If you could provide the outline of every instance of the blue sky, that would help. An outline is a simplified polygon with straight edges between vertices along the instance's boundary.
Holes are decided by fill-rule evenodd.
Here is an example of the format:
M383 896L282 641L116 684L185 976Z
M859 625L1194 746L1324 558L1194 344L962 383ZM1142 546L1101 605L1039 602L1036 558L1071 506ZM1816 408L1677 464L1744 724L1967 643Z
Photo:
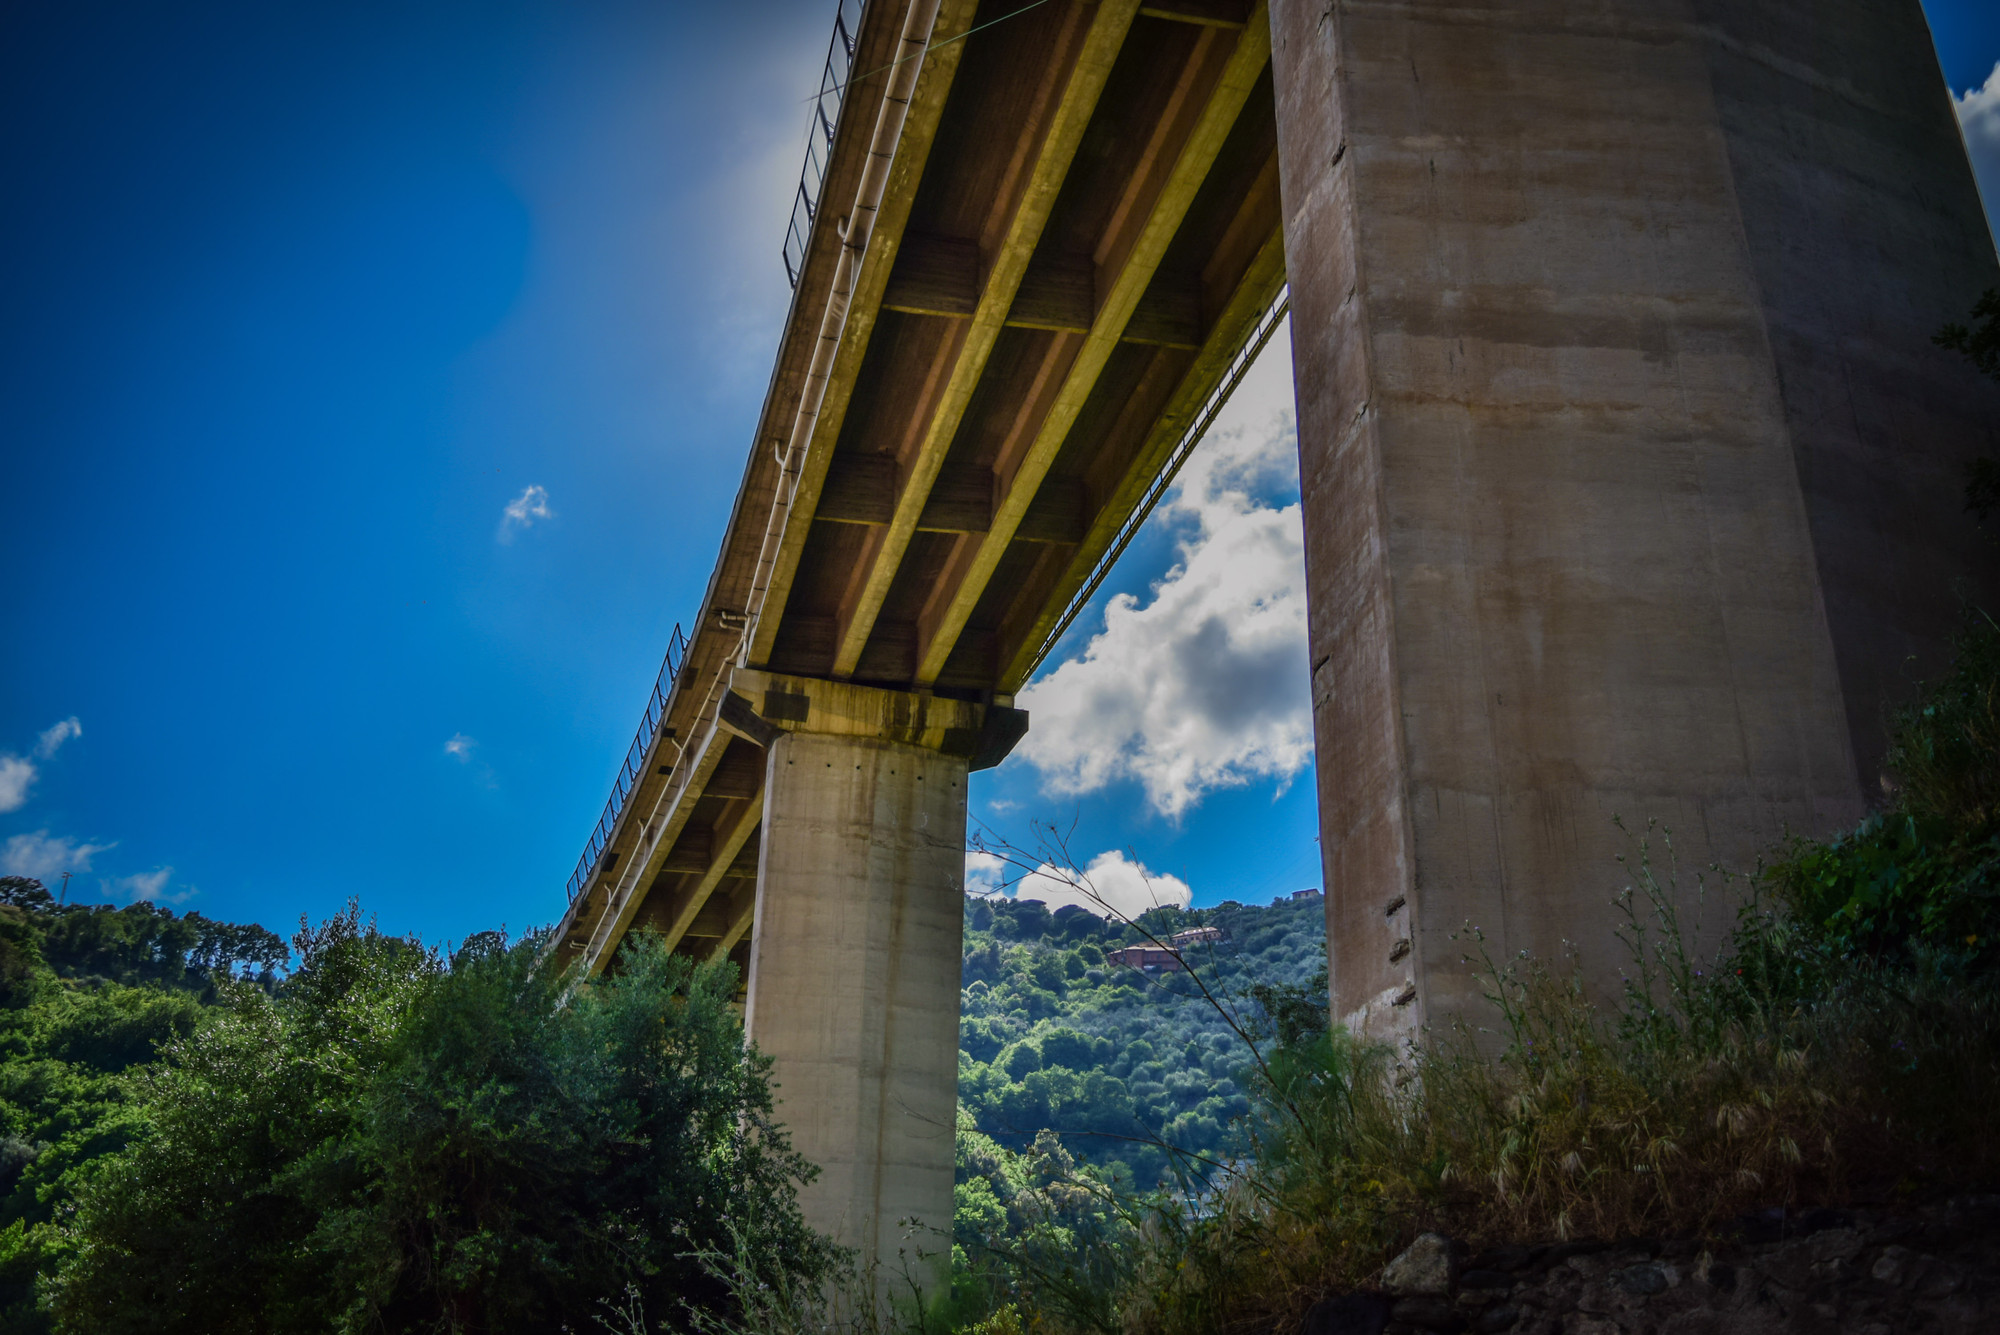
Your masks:
M0 20L0 148L10 195L0 234L0 486L11 530L0 602L9 641L0 669L0 863L31 872L74 870L73 897L158 900L281 927L357 896L391 928L441 937L548 922L631 734L672 625L696 612L763 391L787 295L778 253L831 14L831 0L695 6L637 0L548 3L42 3L12 4ZM1126 595L1107 639L1101 606L1071 634L1033 706L1056 721L1126 662L1154 663L1143 702L1092 731L1047 727L974 789L975 816L1020 841L1030 817L1072 826L1079 858L1128 857L1189 887L1196 901L1263 898L1318 882L1310 759L1300 752L1305 670L1282 543L1297 481L1285 468L1282 365L1262 367L1184 490L1135 548L1105 595ZM2000 148L2000 6L1940 0L1930 8L1948 79ZM1163 666L1206 653L1265 683L1234 743L1186 722L1222 718ZM1169 635L1213 611L1220 570L1262 590L1220 649Z

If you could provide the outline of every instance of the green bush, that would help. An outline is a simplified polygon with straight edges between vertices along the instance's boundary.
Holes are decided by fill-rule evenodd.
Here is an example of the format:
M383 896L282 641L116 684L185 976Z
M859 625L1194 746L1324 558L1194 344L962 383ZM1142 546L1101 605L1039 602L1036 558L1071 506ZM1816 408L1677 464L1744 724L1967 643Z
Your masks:
M1888 764L1898 783L1892 804L1845 835L1824 842L1795 840L1765 872L1763 878L1800 929L1832 959L1863 958L1878 963L1924 956L1974 969L1993 961L2000 920L2000 626L1982 612L1971 612L1955 641L1953 666L1896 717Z
M238 985L221 1013L136 1075L134 1103L145 1131L84 1190L70 1239L75 1251L52 1287L57 1329L99 1332L546 1330L625 1296L659 1316L728 1310L733 1290L701 1257L728 1252L751 1283L817 1275L831 1255L798 1216L794 1188L811 1172L772 1123L765 1061L743 1047L730 967L697 965L636 940L612 976L577 987L543 963L540 941L477 937L448 962L412 942L379 934L352 910L298 937L301 967L274 996Z

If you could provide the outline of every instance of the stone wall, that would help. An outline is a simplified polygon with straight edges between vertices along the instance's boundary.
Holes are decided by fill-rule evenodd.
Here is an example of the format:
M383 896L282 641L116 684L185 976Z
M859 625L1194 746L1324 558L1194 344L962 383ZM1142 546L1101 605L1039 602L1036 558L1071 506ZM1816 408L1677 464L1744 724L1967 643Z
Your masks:
M1474 1255L1430 1234L1384 1272L1384 1291L1330 1297L1309 1310L1302 1335L1416 1335L1420 1332L1537 1335L1807 1335L1981 1335L2000 1331L2000 1197L1976 1197L1911 1212L1818 1210L1789 1218L1780 1211L1745 1219L1732 1242L1580 1243L1491 1249Z

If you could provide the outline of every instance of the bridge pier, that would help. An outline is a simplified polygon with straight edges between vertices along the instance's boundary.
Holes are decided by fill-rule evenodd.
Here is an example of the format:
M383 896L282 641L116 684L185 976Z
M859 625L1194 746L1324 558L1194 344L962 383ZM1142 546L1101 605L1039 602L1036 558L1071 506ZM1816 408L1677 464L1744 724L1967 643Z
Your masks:
M1880 790L1885 718L1915 675L1940 666L1961 586L1990 600L1994 574L1960 499L1965 463L1995 445L1996 394L1928 338L1999 280L1990 237L1917 0L1614 0L1465 8L1272 0L1273 56L1306 534L1310 650L1334 1014L1367 1031L1395 1035L1480 1005L1460 930L1477 924L1498 959L1525 948L1554 961L1574 942L1590 977L1609 986L1623 962L1609 900L1628 876L1613 860L1630 846L1611 818L1670 825L1685 869L1750 863L1786 831L1821 834L1855 818Z
M926 1290L949 1272L968 768L1017 715L958 700L739 670L734 686L770 730L746 1024L747 1036L773 1060L779 1113L797 1148L822 1170L800 1199L809 1223L882 1265L884 1285L901 1289L905 1272Z

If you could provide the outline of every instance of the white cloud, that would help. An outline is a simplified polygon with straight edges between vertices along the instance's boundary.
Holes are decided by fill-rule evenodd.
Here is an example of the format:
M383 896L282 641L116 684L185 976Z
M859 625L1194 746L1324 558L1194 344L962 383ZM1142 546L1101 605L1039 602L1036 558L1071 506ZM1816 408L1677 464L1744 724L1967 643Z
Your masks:
M468 762L477 744L475 740L461 733L456 733L443 744L443 752L463 763Z
M1003 892L1009 865L1006 860L995 854L970 848L965 855L964 887L966 892L975 895L991 895Z
M1033 718L1020 752L1041 771L1043 791L1063 796L1093 792L1121 779L1137 779L1156 811L1177 819L1210 790L1271 778L1284 785L1310 762L1312 748L1306 654L1306 612L1301 513L1297 503L1275 508L1258 498L1297 484L1287 333L1281 331L1209 435L1192 453L1160 518L1193 525L1180 545L1179 562L1152 588L1150 601L1119 594L1106 606L1104 627L1083 651L1022 691L1019 702Z
M965 875L967 892L980 895L1007 895L1018 900L1040 900L1052 911L1072 903L1102 917L1131 919L1159 906L1186 907L1192 899L1191 887L1175 876L1154 873L1116 849L1100 853L1082 870L1065 869L1046 862L1023 874L1009 861L989 852L971 850L966 853Z
M498 542L510 543L517 532L531 527L535 522L551 518L553 513L548 503L548 493L542 485L528 485L519 496L505 506L497 535Z
M0 753L0 812L14 811L26 803L29 789L37 778L37 770L32 762L12 754Z
M14 835L0 849L0 874L32 877L46 883L60 877L63 872L81 872L90 870L93 856L116 846L79 843L65 837L52 837L44 830Z
M1954 96L1954 101L1974 170L1986 201L1990 220L1996 207L2000 207L2000 61L1980 88L1969 89L1963 96Z
M55 724L41 733L36 750L37 755L43 758L53 757L63 744L69 739L80 736L82 731L78 717L72 716Z
M173 903L182 902L192 897L192 890L176 894L165 894L173 869L171 866L158 868L152 872L109 879L103 882L104 893L110 898L123 898L133 903L163 901Z

